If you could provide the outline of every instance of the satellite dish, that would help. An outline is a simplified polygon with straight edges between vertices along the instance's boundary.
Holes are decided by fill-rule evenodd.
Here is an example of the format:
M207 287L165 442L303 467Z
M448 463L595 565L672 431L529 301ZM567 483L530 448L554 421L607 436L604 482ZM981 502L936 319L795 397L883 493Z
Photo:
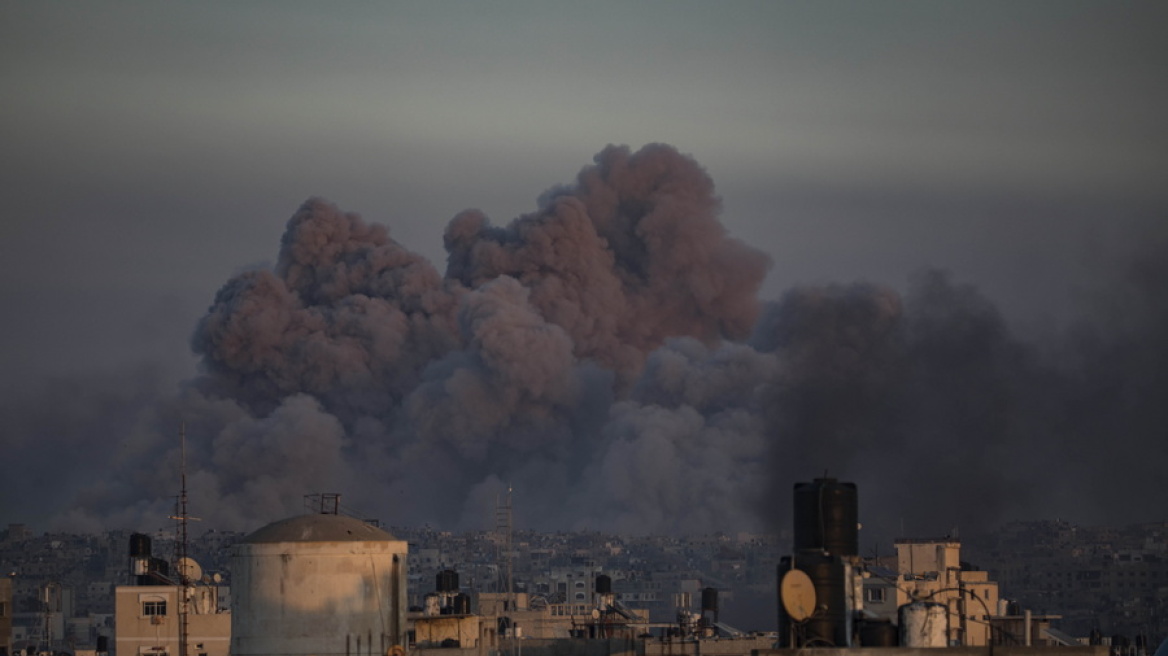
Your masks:
M593 619L599 619L601 615L600 610L598 609L593 609L591 614Z
M222 580L222 575L217 572L212 575L212 582L217 584L221 582Z
M785 574L780 583L780 596L783 607L789 616L796 621L803 621L811 617L815 609L816 597L815 591L812 581L806 573L797 569L792 569Z
M201 579L203 574L202 569L194 559L187 557L182 557L178 562L176 567L181 577L188 581L197 581Z

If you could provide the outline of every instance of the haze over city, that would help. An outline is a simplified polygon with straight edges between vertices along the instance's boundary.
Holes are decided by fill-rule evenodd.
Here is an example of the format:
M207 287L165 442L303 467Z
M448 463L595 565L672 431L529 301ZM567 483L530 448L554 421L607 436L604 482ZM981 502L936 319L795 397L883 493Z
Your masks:
M0 10L2 182L8 209L0 231L2 358L0 522L71 531L164 526L177 492L180 426L185 424L191 509L210 526L246 531L301 510L302 494L329 491L389 525L486 526L499 492L512 488L517 526L645 533L786 529L791 484L826 473L859 484L865 540L983 528L1012 518L1061 518L1092 524L1165 520L1168 408L1168 132L1168 56L1158 37L1168 11L1155 3L602 3L570 8L531 3L207 3L171 5L112 3L5 4Z

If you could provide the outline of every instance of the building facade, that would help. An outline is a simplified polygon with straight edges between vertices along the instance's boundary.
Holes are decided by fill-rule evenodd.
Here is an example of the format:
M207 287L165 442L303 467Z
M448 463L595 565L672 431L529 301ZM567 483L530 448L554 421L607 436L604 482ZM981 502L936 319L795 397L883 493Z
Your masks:
M231 625L230 613L221 607L221 589L215 586L197 586L150 585L146 586L118 586L115 591L115 629L114 652L117 656L225 656L229 653ZM179 595L185 590L185 599ZM185 653L181 647L185 641Z

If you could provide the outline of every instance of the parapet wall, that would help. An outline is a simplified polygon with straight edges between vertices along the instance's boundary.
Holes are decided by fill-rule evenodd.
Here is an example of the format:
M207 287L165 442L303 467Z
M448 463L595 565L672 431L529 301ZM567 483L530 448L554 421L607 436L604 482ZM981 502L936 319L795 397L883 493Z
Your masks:
M921 648L897 647L829 648L781 649L759 649L751 651L751 656L1109 656L1109 648L1105 646L1062 646L1054 647L982 646L974 647Z

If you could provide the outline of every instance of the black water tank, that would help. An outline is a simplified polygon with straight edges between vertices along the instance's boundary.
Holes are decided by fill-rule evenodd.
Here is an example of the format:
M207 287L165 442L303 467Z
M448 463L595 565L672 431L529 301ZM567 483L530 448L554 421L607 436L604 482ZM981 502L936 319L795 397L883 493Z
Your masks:
M470 615L470 597L465 593L460 592L453 597L453 614L458 615Z
M856 484L829 478L821 478L809 483L797 483L794 487L794 546L796 551L819 550L840 556L858 555L858 501Z
M839 557L816 551L809 551L781 558L777 573L779 582L791 569L800 569L811 580L815 593L815 606L817 610L812 617L799 624L798 640L792 642L792 629L795 623L786 611L780 595L778 608L779 622L779 644L780 648L819 647L849 647L847 596L844 561Z
M702 588L701 611L718 611L718 589L711 587Z
M847 591L845 579L845 567L842 559L837 555L828 555L813 552L798 554L795 558L795 566L806 573L811 580L816 593L816 607L823 609L807 621L807 637L820 646L847 647L849 642L847 622Z
M595 582L595 593L604 595L611 594L612 590L611 583L611 579L608 575L601 574L596 577Z
M439 572L436 577L436 592L455 592L459 590L459 580L457 571L446 569Z
M151 540L149 536L141 533L134 533L130 535L129 554L132 557L149 557L151 554Z

